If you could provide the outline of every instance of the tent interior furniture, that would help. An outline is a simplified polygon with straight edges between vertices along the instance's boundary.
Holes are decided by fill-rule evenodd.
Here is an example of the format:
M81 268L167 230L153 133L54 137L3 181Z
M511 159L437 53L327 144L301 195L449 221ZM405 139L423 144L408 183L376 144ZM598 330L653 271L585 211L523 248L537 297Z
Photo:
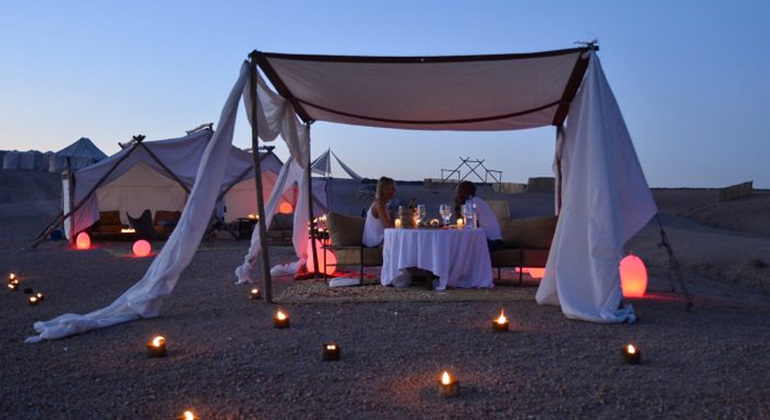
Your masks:
M347 215L336 212L330 212L327 216L326 226L328 230L331 241L330 247L337 259L336 266L360 266L359 272L361 281L363 282L364 276L364 267L377 266L382 266L383 261L382 252L382 247L366 247L362 242L365 219L361 217Z
M181 217L181 212L177 211L157 210L153 218L153 228L160 237L168 237L176 226Z
M292 240L293 230L293 214L279 214L274 215L267 232L267 239L271 242L278 244L290 244Z
M138 238L145 239L156 239L158 235L156 231L153 226L152 220L152 214L149 209L145 209L139 217L135 218L126 213L132 227L136 230L136 234Z
M557 216L546 216L521 219L508 218L500 223L505 248L490 252L490 257L493 268L498 268L497 280L501 278L501 267L514 267L519 268L519 283L523 281L523 267L530 267L544 268L546 265L558 218Z
M92 236L99 237L104 237L117 238L121 234L121 230L130 227L123 224L120 217L120 212L116 210L111 211L103 211L99 213L99 220L93 226L90 232Z

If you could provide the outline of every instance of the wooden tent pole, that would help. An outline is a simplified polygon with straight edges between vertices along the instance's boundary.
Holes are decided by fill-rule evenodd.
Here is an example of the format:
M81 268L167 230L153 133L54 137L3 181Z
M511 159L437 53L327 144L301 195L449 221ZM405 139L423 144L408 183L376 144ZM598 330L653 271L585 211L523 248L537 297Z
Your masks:
M311 170L311 163L310 130L311 123L307 123L308 135L308 156L306 170L306 180L308 192L309 218L309 226L312 252L314 263L314 279L318 280L319 263L316 245L316 224L314 220L313 205L313 194Z
M168 168L157 156L154 152L141 141L138 141L137 144L141 146L159 166L168 173L170 177L178 183L185 191L188 196L190 195L190 190L177 175Z
M253 52L250 56L250 90L252 101L251 107L252 135L252 148L255 176L257 200L257 208L260 219L257 225L260 233L260 246L262 257L262 268L264 283L265 299L267 303L272 303L272 281L270 271L269 252L266 239L267 231L264 205L262 180L261 173L261 160L259 156L259 142L257 110L258 95L257 84L257 69L256 56Z
M137 146L144 138L141 134L140 136L134 136L134 140L137 141L128 152L115 163L97 182L81 201L74 206L67 214L62 214L42 233L38 237L32 246L32 250L38 247L53 230L58 225L76 212L96 191L101 185L128 156L131 155ZM71 238L73 238L77 232L71 229ZM73 179L73 196L74 194L74 178ZM70 175L74 177L74 173L74 172Z

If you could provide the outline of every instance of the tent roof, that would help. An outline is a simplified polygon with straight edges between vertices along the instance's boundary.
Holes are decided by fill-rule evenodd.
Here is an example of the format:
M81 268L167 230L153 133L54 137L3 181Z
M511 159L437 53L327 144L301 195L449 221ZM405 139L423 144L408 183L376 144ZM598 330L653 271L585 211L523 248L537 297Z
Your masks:
M563 124L569 105L578 90L588 64L588 55L583 53L598 47L590 45L582 48L520 54L430 57L383 57L304 55L253 52L252 57L280 95L289 100L294 106L298 115L306 122L315 120L367 126L430 130L462 130L485 131L520 129Z
M56 156L62 157L83 158L90 158L96 161L104 159L108 156L100 150L97 146L95 146L91 140L87 138L81 138L56 153Z

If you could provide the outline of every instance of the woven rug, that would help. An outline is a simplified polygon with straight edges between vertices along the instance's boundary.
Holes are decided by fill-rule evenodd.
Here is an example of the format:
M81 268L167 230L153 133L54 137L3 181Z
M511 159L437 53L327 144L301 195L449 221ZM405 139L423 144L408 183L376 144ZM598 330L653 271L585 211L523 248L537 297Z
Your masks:
M435 290L428 290L420 286L414 286L407 288L400 288L386 287L379 284L378 280L365 279L365 284L358 286L330 288L326 282L310 280L296 281L292 285L285 289L275 301L279 303L336 303L359 302L437 302L446 301L451 302L474 301L534 301L537 287L529 287L497 286L491 289L450 289L441 291Z

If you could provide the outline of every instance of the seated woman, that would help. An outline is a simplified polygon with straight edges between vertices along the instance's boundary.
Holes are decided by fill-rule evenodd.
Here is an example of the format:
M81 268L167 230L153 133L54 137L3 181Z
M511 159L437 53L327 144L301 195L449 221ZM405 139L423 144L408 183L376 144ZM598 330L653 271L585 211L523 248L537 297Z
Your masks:
M383 176L378 181L375 194L375 200L366 213L365 223L362 240L363 244L368 247L376 247L382 244L384 237L384 229L394 227L394 222L387 209L387 203L395 195L396 189L395 182L393 179Z

